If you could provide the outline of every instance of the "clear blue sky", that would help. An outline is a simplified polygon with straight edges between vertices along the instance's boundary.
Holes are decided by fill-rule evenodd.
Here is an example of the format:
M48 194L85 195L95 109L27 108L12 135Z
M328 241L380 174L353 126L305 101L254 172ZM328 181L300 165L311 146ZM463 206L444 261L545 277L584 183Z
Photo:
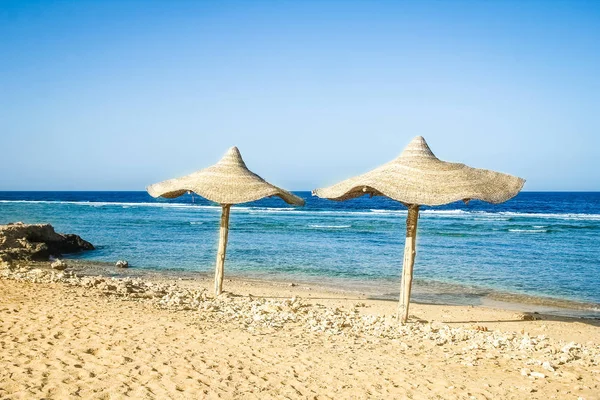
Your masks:
M414 135L423 135L439 158L526 177L526 190L600 190L600 1L302 1L240 2L206 1L4 1L0 5L0 190L139 190L156 181L184 174L216 162L230 145L238 145L249 167L266 179L292 190L310 190L366 171L397 156Z

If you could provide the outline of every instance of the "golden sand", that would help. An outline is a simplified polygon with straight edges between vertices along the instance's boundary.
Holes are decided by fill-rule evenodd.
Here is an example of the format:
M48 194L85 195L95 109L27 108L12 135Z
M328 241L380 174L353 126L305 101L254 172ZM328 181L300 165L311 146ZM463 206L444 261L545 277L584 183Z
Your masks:
M135 293L141 281L118 293L123 282L111 280L94 284L38 283L0 278L0 399L59 398L109 399L132 398L147 399L246 398L371 399L435 398L452 399L537 399L600 399L600 331L599 322L549 317L528 321L514 312L480 307L412 305L411 322L400 330L389 326L397 307L395 302L365 299L359 296L281 284L236 280L226 282L230 294L216 300L203 294L212 292L212 280L154 282L152 287L170 291L153 298Z

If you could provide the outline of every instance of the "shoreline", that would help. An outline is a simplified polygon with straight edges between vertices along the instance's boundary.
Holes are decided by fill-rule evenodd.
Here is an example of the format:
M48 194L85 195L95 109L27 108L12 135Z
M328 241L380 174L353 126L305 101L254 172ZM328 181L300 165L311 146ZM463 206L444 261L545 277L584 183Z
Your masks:
M524 304L528 310L588 318L600 318L600 307L598 262L600 255L597 245L600 232L600 212L597 195L579 197L574 195L547 196L529 193L506 205L492 206L481 203L456 204L422 213L425 222L419 225L419 251L412 298L415 302L437 304L499 305L503 308L515 308L514 304ZM399 298L400 256L404 226L403 206L378 199L357 199L352 203L322 202L309 196L307 207L287 212L279 202L268 200L235 208L233 212L238 214L232 221L226 275L246 278L298 282L361 293L392 300ZM0 218L6 221L51 222L61 231L75 233L97 245L97 251L84 256L72 255L75 259L113 262L120 258L128 260L134 269L180 270L181 277L192 273L185 270L213 272L219 215L204 209L210 204L201 202L192 203L189 197L165 203L151 199L145 192L110 193L49 193L0 194L5 201L0 208Z
M413 293L411 299L411 304L485 307L510 311L545 314L550 316L583 319L600 320L600 304L582 302L545 296L537 296L506 292L491 289L437 281L425 281L416 279L413 284ZM328 292L352 295L361 295L368 299L397 302L399 294L391 291L399 286L399 282L381 281L376 280L362 284L356 280L340 278L319 278L319 281L294 277L288 277L277 275L266 277L263 273L253 277L249 274L232 273L226 271L225 280L230 279L257 283L286 285L293 284ZM181 269L166 269L135 267L120 269L109 262L64 258L73 266L73 270L82 275L94 275L122 277L134 277L158 279L164 278L200 280L213 280L213 271L192 271ZM387 282L386 286L381 284Z

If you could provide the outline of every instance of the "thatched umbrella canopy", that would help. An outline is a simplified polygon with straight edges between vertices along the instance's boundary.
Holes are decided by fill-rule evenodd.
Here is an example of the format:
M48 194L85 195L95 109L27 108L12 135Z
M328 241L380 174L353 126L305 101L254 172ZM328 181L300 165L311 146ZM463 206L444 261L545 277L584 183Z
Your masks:
M467 202L473 198L495 204L504 202L515 196L522 188L525 181L520 178L497 172L469 167L463 164L441 161L432 152L423 137L419 136L412 140L399 157L367 173L345 180L327 188L313 190L313 195L333 200L342 201L368 194L372 196L386 196L402 203L408 207L407 226L399 309L399 316L402 322L406 322L411 291L416 239L416 230L420 205L437 206L461 200Z
M291 204L301 206L305 204L303 199L290 193L267 182L259 176L249 170L243 160L237 147L231 147L219 162L212 166L182 177L168 180L151 185L147 189L148 193L154 197L176 198L190 191L222 206L219 243L215 274L215 295L219 295L222 291L222 286L228 233L230 209L231 205L254 201L267 197L276 196Z

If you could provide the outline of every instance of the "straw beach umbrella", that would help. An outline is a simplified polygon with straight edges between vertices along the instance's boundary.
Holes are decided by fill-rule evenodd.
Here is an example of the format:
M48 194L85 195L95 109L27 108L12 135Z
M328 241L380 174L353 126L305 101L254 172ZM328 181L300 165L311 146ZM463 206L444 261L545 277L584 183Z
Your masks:
M249 170L243 160L237 147L231 147L219 162L212 166L183 177L168 180L151 185L146 189L152 197L176 198L190 191L222 206L222 212L220 224L220 232L215 274L215 295L221 294L223 280L224 266L228 236L230 207L236 204L255 201L267 197L278 196L287 203L300 206L304 205L304 200L287 191L270 184L254 173Z
M407 321L412 282L416 240L416 233L420 205L434 206L446 204L460 200L467 202L473 198L495 204L504 202L515 196L522 188L525 181L520 178L497 172L469 167L463 164L441 161L432 152L423 137L419 136L412 140L399 157L367 173L345 180L327 188L313 190L313 195L333 200L342 201L368 194L372 196L386 196L402 203L408 208L401 288L398 315L403 323Z

